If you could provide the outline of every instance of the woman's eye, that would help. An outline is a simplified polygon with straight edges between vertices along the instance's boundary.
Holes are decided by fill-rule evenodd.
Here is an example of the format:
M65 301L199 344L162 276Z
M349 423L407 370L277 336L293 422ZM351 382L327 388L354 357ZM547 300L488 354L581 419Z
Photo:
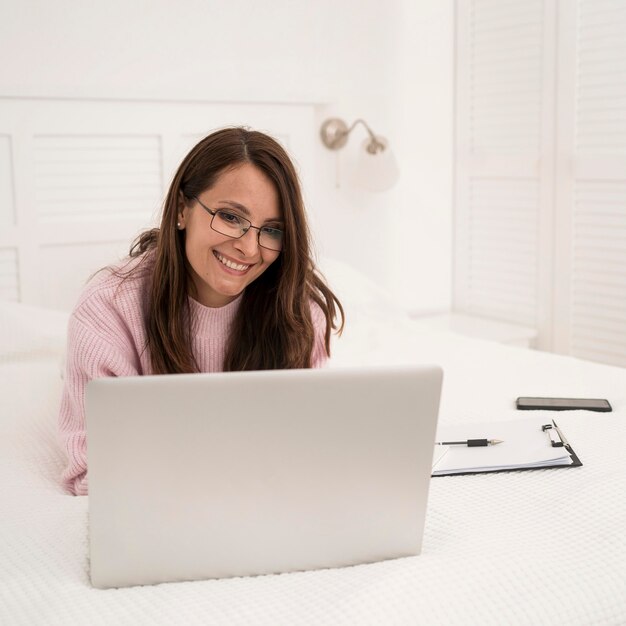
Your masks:
M267 227L263 227L262 230L266 235L274 239L281 239L283 235L283 231L277 228Z
M222 211L218 211L217 214L220 218L222 220L228 224L237 226L241 224L241 219L237 215L230 213Z

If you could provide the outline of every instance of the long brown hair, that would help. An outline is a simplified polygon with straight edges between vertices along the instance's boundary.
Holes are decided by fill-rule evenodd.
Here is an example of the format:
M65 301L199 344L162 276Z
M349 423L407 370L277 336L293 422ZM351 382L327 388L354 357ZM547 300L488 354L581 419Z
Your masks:
M341 304L319 274L312 259L310 237L298 176L288 155L278 142L265 134L237 127L220 130L201 140L184 159L174 177L165 200L160 228L142 232L131 248L131 257L154 256L146 324L147 339L153 374L196 372L198 368L193 354L188 296L194 293L185 253L184 232L176 228L181 194L188 201L212 187L225 170L246 162L255 165L272 181L277 191L283 215L285 232L282 252L263 274L246 287L227 345L223 367L225 371L303 368L310 367L315 331L311 315L311 300L319 306L325 317L325 350L330 355L330 330L343 330L344 312Z

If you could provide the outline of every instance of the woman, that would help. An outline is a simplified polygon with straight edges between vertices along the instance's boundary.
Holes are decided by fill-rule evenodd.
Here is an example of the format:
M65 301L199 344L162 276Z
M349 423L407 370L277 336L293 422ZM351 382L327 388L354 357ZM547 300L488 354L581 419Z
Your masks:
M59 418L60 434L69 461L62 478L67 489L77 495L88 494L84 408L84 390L89 379L112 376L320 367L330 355L330 330L343 328L343 310L338 300L317 273L311 257L308 228L297 175L287 154L275 140L262 133L231 127L211 134L193 148L177 171L166 198L160 228L144 232L132 246L129 260L121 267L107 269L86 287L69 322L66 377Z

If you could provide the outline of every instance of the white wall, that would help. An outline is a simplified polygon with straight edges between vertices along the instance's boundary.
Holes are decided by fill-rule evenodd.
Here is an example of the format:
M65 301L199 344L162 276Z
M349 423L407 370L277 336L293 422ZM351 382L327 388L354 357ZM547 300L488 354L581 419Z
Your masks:
M373 194L353 188L345 174L364 136L359 127L339 157L318 144L315 173L307 173L307 198L314 217L319 252L354 264L394 292L408 308L425 311L448 309L450 302L452 168L453 0L364 0L360 2L272 0L268 2L185 0L175 4L165 0L109 1L105 3L80 3L70 0L2 2L0 9L0 96L193 100L215 101L318 102L319 124L329 115L341 116L349 122L360 116L392 143L402 172L399 184L389 192ZM335 188L337 157L341 165L340 188Z

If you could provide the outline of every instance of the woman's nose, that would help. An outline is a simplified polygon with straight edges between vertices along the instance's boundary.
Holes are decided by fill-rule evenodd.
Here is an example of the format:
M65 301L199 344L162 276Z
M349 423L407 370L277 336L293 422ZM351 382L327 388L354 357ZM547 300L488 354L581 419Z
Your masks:
M247 256L252 256L257 253L258 247L258 231L251 227L244 235L236 240L236 246L241 252Z

